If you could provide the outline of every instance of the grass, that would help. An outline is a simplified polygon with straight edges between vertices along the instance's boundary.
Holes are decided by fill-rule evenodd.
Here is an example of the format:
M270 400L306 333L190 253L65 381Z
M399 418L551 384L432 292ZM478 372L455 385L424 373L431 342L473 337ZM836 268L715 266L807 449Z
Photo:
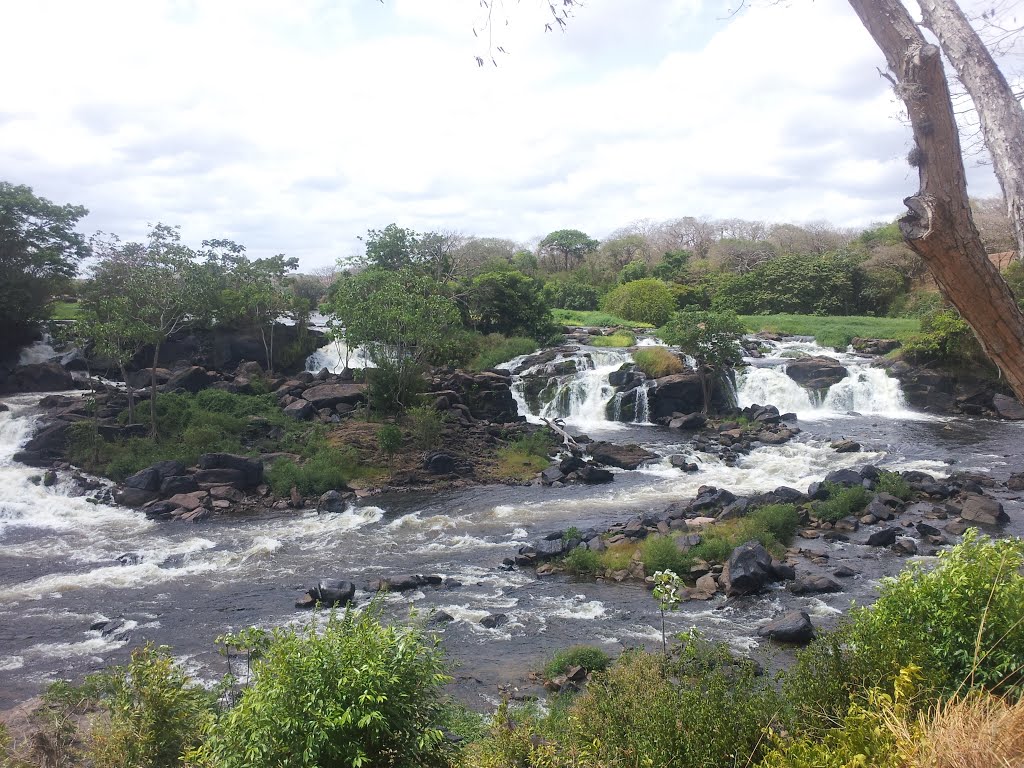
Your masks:
M649 347L636 350L632 356L639 369L652 378L658 378L683 371L684 367L682 362L677 355L662 347Z
M909 500L913 494L913 492L908 482L897 472L885 471L881 471L876 484L876 490L879 492L887 493L903 501Z
M819 520L834 523L846 517L860 513L869 504L871 493L862 486L854 486L846 488L832 483L825 483L829 493L828 499L819 502L815 505L814 514Z
M858 316L824 316L779 314L775 315L744 315L739 317L751 332L766 331L790 335L813 336L820 345L845 349L854 337L897 339L904 343L912 336L920 332L920 321L916 318L893 318Z
M611 663L610 657L601 649L593 646L583 645L577 645L556 652L543 670L544 677L549 680L564 673L573 667L581 667L589 672L605 671Z
M617 331L613 335L607 336L595 336L591 337L589 342L591 346L600 347L612 347L621 348L634 346L636 343L636 338L634 334L628 331Z
M58 302L53 303L51 310L53 320L77 320L81 311L77 302Z
M590 311L555 309L551 313L555 322L561 325L581 327L621 327L646 329L654 327L649 324L628 320L606 312L596 310Z
M501 476L521 480L528 480L548 466L550 462L550 454L552 449L550 436L542 431L520 437L498 450L498 471Z
M533 339L525 337L506 337L500 334L494 333L481 338L480 349L470 362L468 367L472 370L477 371L492 369L517 357L529 354L537 350L540 345Z

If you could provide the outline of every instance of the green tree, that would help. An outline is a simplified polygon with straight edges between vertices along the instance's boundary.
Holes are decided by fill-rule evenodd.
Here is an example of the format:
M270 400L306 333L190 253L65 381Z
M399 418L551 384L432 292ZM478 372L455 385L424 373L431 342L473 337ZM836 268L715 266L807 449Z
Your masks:
M60 205L35 195L30 187L0 181L0 325L4 330L0 337L0 358L32 339L40 322L48 317L53 296L65 287L76 273L78 263L89 251L85 239L73 229L88 212L83 206Z
M545 298L542 282L516 271L502 271L485 273L473 279L468 288L466 298L472 324L481 333L501 333L507 335L523 335L542 340L551 334L554 328L550 316L550 308Z
M447 708L440 692L447 679L443 658L436 645L414 630L382 625L377 603L359 612L350 609L342 616L333 615L320 627L315 620L305 628L274 629L271 641L254 666L252 685L242 692L239 704L215 723L208 740L196 756L199 765L221 768L258 766L376 768L449 766L454 750L440 729Z
M619 284L623 284L643 279L648 277L648 268L646 263L641 260L633 260L624 265L619 272L618 279Z
M605 296L602 306L604 310L629 320L647 323L657 326L663 325L669 318L676 306L675 299L667 284L656 278L646 278L626 283L616 288Z
M377 369L370 374L371 397L378 409L401 410L410 405L421 377L423 366L443 350L454 332L462 328L461 318L455 302L445 294L437 281L406 269L395 272L371 269L357 275L344 277L337 282L324 309L332 315L333 327L331 335L351 349L362 346Z
M397 270L411 267L415 265L419 238L418 234L413 230L392 223L380 230L369 229L365 237L360 237L365 246L365 255L362 259L362 264L368 268Z
M151 227L146 242L121 244L117 238L111 238L100 250L101 260L92 268L92 281L100 301L106 301L106 310L117 307L119 322L139 332L143 342L153 346L150 388L150 427L152 436L158 437L157 400L157 370L161 345L171 336L186 328L209 321L216 308L216 284L208 270L195 261L196 253L181 242L178 228L159 223Z
M563 270L568 271L580 264L586 255L596 250L599 245L599 241L593 239L581 231L573 229L562 229L550 233L539 243L538 252L539 261L549 263L553 270Z
M730 311L718 312L688 309L675 313L658 334L669 344L677 345L684 353L693 357L701 377L705 414L710 410L713 375L721 375L722 369L735 363L739 358L738 341L745 332L745 328L735 313Z

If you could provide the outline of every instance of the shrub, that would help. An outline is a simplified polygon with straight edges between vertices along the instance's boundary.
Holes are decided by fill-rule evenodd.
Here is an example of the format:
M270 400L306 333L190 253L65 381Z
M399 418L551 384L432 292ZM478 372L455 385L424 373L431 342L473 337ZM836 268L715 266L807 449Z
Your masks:
M219 719L197 756L202 764L224 768L277 765L301 768L324 766L448 766L454 749L437 725L446 719L446 706L440 692L449 679L437 643L428 641L416 630L382 625L379 604L373 603L361 612L350 609L340 616L332 614L321 626L315 617L305 628L276 629L263 656L255 662L253 683L242 694L237 706Z
M835 522L845 517L859 513L866 507L870 500L870 493L862 486L843 487L833 483L825 483L829 495L827 499L816 503L814 507L814 514L820 520L828 522Z
M679 373L684 370L684 365L677 355L662 347L649 347L635 350L632 355L639 369L652 378L659 378L672 374Z
M628 331L617 331L609 336L592 336L589 341L590 345L597 347L629 347L636 344L636 339L635 335Z
M620 285L607 294L602 303L603 310L627 319L661 326L665 324L676 307L675 299L667 284L657 278L645 278Z
M967 368L978 366L991 368L991 364L970 328L955 309L941 308L924 314L921 318L921 333L914 336L904 344L903 349L907 356L919 362L931 362Z
M405 414L411 428L413 441L417 447L425 450L437 447L447 417L431 406L425 405L411 408Z
M913 492L908 482L898 472L882 471L879 476L876 482L876 490L880 492L887 493L895 497L905 501L911 498Z
M577 645L556 652L544 668L543 673L544 677L549 680L564 673L573 667L581 667L588 672L597 672L606 670L611 662L611 658L602 650L594 646L584 645Z
M548 466L549 456L552 450L551 438L547 433L538 431L520 436L498 450L499 466L499 472L504 476L520 479L528 479Z
M379 449L387 458L390 463L393 459L394 455L400 450L402 443L403 436L401 430L396 426L392 424L387 424L378 429L376 434Z
M517 357L534 352L539 346L534 339L525 337L506 337L499 334L489 334L481 338L478 351L469 364L470 369L478 371L492 369Z
M274 493L279 496L287 496L294 486L304 495L319 495L329 490L344 488L347 482L358 474L359 467L358 458L351 448L338 449L328 446L324 446L304 463L299 464L289 459L278 459L267 471L267 481Z
M760 541L767 549L777 544L787 544L793 539L800 522L800 513L793 504L775 504L760 507L739 522L737 544L753 539Z
M365 369L368 404L377 412L389 414L398 413L413 403L424 388L423 367L406 360L395 362L391 361L381 358L374 361L377 367Z
M637 549L636 545L629 542L620 542L607 547L599 556L600 564L603 569L611 571L620 571L628 568Z
M550 307L576 311L592 311L597 309L599 296L597 289L592 286L575 281L549 281L545 286L544 293Z
M173 663L168 648L147 645L135 650L127 666L113 669L107 673L109 695L102 701L109 711L109 721L100 721L93 733L89 756L96 768L121 768L125 766L138 766L146 768L178 768L186 752L198 746L213 717L213 697Z
M596 574L600 567L600 559L597 553L584 547L575 547L564 559L564 564L567 570L574 575L585 576Z
M686 574L692 561L678 548L675 538L669 536L651 535L646 538L641 545L641 557L646 573L651 574L657 571L670 570L678 574Z

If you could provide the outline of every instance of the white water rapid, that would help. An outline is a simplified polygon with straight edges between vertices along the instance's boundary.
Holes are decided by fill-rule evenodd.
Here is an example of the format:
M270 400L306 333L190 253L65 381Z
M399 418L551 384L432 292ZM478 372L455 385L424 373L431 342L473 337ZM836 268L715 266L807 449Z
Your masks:
M782 413L793 412L802 420L815 420L841 418L852 414L871 415L894 419L925 419L930 417L908 409L897 380L887 375L885 370L872 366L873 359L850 353L840 353L818 345L812 340L789 340L780 342L766 342L771 348L763 358L747 358L748 367L737 373L737 403L741 408L755 403L775 405ZM848 370L848 376L834 385L821 397L802 387L785 373L787 362L794 359L813 356L834 358Z

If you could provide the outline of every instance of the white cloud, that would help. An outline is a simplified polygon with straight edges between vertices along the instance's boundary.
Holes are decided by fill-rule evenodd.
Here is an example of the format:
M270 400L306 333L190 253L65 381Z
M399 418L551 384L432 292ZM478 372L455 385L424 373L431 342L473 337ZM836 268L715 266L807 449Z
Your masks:
M838 0L751 9L731 19L698 0L643 4L593 0L578 10L565 33L543 34L544 2L509 3L493 30L495 43L510 50L497 67L476 68L472 57L487 52L487 43L472 33L482 14L474 0L390 0L386 3L161 0L84 3L67 0L0 5L0 26L10 32L0 54L3 71L26 73L0 85L0 167L6 180L30 184L50 199L84 204L93 211L86 225L137 238L149 221L181 222L186 238L232 236L260 255L282 252L300 256L308 268L357 249L356 235L393 221L419 229L442 228L525 240L568 225L602 236L633 219L691 215L863 224L894 215L917 181L904 163L909 131L893 118L897 108L875 70L882 58L848 6ZM994 193L994 182L982 174L974 184L980 193Z

